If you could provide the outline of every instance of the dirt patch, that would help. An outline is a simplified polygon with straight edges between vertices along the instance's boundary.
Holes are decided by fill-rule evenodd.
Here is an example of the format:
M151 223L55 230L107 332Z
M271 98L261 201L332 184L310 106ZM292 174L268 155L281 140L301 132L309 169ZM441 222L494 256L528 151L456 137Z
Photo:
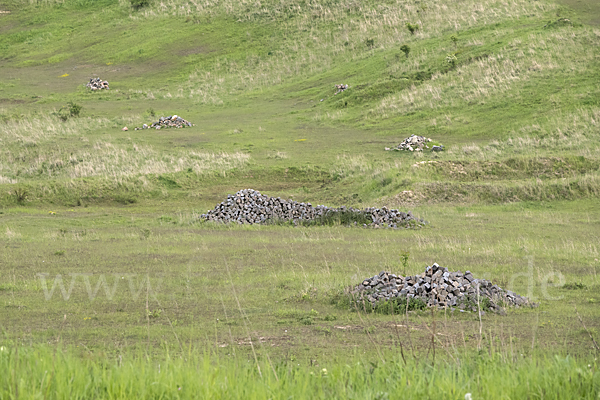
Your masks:
M19 99L12 99L4 98L0 98L0 103L6 103L19 104L23 104L28 103L28 101Z
M356 325L352 325L338 326L337 325L333 328L343 331L364 331L364 327Z
M265 337L261 336L256 338L239 338L234 340L237 345L243 346L258 345L256 344L269 345L275 347L288 343L290 340L290 338L285 336L279 337L273 336ZM218 346L221 347L227 347L230 343L223 343Z

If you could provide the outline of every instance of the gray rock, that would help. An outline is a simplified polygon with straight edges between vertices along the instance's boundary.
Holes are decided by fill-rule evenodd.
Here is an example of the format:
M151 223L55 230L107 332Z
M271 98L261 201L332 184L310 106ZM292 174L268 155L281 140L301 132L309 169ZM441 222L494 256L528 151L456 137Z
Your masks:
M331 208L320 205L314 207L309 203L301 203L290 200L284 200L263 195L256 191L249 189L240 191L234 195L228 195L227 199L205 214L201 215L202 219L215 222L240 221L244 223L268 223L272 221L289 221L296 225L303 223L317 223L326 222L332 218L349 217L355 221L348 221L348 225L356 225L357 220L364 220L373 221L368 224L363 224L363 227L381 228L404 227L419 227L425 224L425 221L415 217L410 213L402 213L397 210L380 209L376 208L356 209L349 207ZM386 274L386 279L390 279Z
M367 295L374 299L371 303L374 308L379 301L388 301L391 297L421 299L430 307L457 307L462 312L469 310L475 312L479 311L477 304L481 304L481 299L487 298L489 307L486 311L481 309L482 315L487 311L503 315L507 314L501 304L516 307L528 306L537 307L526 298L510 291L506 291L489 281L482 279L474 279L469 270L465 274L471 281L462 278L462 272L449 272L447 268L442 268L435 264L419 275L403 277L383 271L371 278L366 279L351 291L355 295L363 298L363 292L368 289L373 292ZM433 278L426 275L434 271Z
M91 78L89 82L85 86L93 91L106 89L107 90L109 89L109 85L108 81L104 81L99 78Z
M175 115L174 116L160 117L158 121L151 123L150 127L157 127L157 129L162 128L179 128L190 127L194 125L179 116ZM136 129L145 129L149 126L147 124L143 124L141 128Z
M427 143L432 141L430 139L425 137L412 134L410 137L406 138L399 144L393 148L385 148L386 150L405 151L423 151L423 149L428 149L429 147Z

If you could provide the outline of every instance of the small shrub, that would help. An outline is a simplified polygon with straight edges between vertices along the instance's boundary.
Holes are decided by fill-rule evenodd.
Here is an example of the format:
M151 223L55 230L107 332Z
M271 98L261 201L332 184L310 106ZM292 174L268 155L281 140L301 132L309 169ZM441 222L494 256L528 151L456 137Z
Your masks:
M57 117L63 121L67 121L70 115L66 107L62 106L59 110L54 113Z
M415 34L418 29L419 31L419 26L416 24L407 23L406 26L410 33L413 35Z
M457 36L453 35L450 38L453 43L455 47L456 50L458 40Z
M83 107L73 102L67 102L67 106L63 106L53 114L63 121L65 121L72 117L79 117Z
M401 46L400 49L405 55L407 59L409 56L410 50L411 50L409 46L405 44Z
M15 199L18 204L24 204L27 198L28 192L23 188L18 187L13 190L13 195Z
M73 117L79 117L83 107L73 102L68 102L68 107L70 116Z
M568 283L562 286L564 287L561 288L568 290L581 290L586 288L586 285L582 283L577 282L575 283Z
M408 264L408 262L410 254L408 251L402 251L400 254L401 261L403 266L403 274L406 276Z
M148 6L150 5L150 0L130 0L131 6L135 9L137 10Z
M366 39L365 44L366 42L366 46L370 49L372 49L376 46L375 45L374 39L370 38L368 39Z
M447 54L445 60L446 64L453 68L456 66L457 58L455 54Z

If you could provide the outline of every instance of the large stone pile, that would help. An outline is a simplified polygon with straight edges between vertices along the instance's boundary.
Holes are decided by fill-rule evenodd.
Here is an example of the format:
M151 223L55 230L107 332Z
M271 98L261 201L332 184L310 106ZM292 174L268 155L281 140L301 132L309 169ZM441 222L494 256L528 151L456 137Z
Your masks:
M93 91L104 89L109 89L109 85L108 81L103 81L102 79L98 78L91 78L89 82L85 86Z
M136 127L135 130L149 129L153 128L158 130L164 128L179 128L192 127L193 125L192 123L176 115L171 115L173 116L161 117L160 116L159 120L149 125L143 123L142 127Z
M373 308L379 303L395 299L421 299L428 307L448 307L452 309L456 308L466 311L476 311L480 308L503 314L506 306L536 306L526 298L501 288L487 280L474 278L470 271L463 273L459 271L451 272L435 263L431 266L428 266L422 274L404 277L383 271L378 275L366 279L350 291L362 308L363 301Z
M348 225L360 225L364 227L385 228L401 228L422 226L426 222L421 219L414 217L410 211L406 213L384 207L380 208L368 208L360 210L349 207L331 208L321 205L313 207L311 203L303 203L292 200L270 197L252 189L238 191L235 195L228 195L226 200L217 205L214 209L200 216L203 220L227 223L250 224L256 224L286 222L290 222L296 225L301 224L327 224L336 222Z
M385 150L406 151L422 151L425 149L429 149L428 143L432 141L430 138L425 137L412 134L412 135L399 144L394 148L385 148ZM437 145L433 147L438 147Z

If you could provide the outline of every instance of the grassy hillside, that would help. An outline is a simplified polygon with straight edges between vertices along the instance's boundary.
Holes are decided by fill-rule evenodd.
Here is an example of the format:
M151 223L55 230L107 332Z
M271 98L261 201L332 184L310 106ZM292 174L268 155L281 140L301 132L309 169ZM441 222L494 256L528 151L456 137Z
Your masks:
M140 390L131 371L145 368L139 382L160 382L160 388L210 378L217 386L237 375L250 386L258 367L272 371L248 391L282 397L294 392L327 399L350 381L363 382L345 397L396 398L392 391L370 389L402 363L399 374L418 373L397 388L418 399L452 386L450 398L508 396L596 398L598 393L596 354L600 323L598 311L600 206L600 9L595 1L467 0L306 1L152 0L138 8L128 0L0 0L0 354L0 374L4 379L0 396L17 397L18 391L40 397L73 389L83 396L122 398ZM539 301L539 308L510 310L506 316L445 311L381 315L342 308L343 289L383 270L416 275L434 262L453 270L467 271ZM224 226L199 222L199 215L243 187L314 204L408 208L429 222L425 229L396 231L342 227ZM440 153L385 151L415 133L446 147ZM174 113L195 124L185 129L133 130ZM63 377L89 367L95 383L70 386ZM112 89L93 92L84 87L92 76L108 80ZM49 287L60 274L72 296L66 301L58 285L48 300ZM37 354L41 357L26 384L16 378ZM518 384L489 393L498 380L496 373ZM227 391L191 385L208 396L227 396ZM198 375L184 374L185 364L170 358L193 361ZM157 378L160 362L173 370L169 378ZM114 285L114 297L100 289L102 279ZM169 390L147 391L147 396L176 396ZM337 94L335 84L349 84L349 89ZM321 391L317 378L332 381ZM121 390L106 388L117 381ZM125 371L121 358L131 360ZM51 379L43 374L52 365Z
M3 82L0 88L5 123L0 132L5 150L0 171L0 182L26 186L30 201L71 205L73 200L48 187L48 176L55 186L68 177L81 200L110 201L112 192L131 191L146 197L158 191L151 174L176 173L169 178L185 187L191 178L181 172L186 164L197 173L193 186L204 180L206 169L187 161L192 151L204 159L222 153L239 161L226 163L245 176L269 176L272 169L300 168L312 181L331 182L328 193L311 193L320 201L352 202L348 197L369 201L410 189L427 201L442 202L439 186L453 198L471 201L495 201L568 199L595 196L598 190L598 118L600 114L597 53L598 29L580 24L576 13L550 2L454 2L450 4L349 2L248 4L221 2L206 4L163 2L134 10L127 1L58 2L6 2L1 36ZM189 131L157 135L148 131L122 133L117 128L152 121L153 116L180 114L197 124ZM411 133L429 136L449 150L442 155L382 153L383 148L392 146ZM476 170L486 163L503 166L495 172L479 174L475 186L467 188L448 171L446 161L468 160ZM179 167L133 168L138 150L166 157L163 163L179 159ZM71 101L83 107L82 116L63 123L51 114ZM98 75L112 83L110 92L92 93L82 87L89 77ZM445 177L413 168L414 161L441 160ZM114 150L123 156L110 162L122 172L107 171L102 153ZM100 165L86 169L85 176L98 178L92 189L80 182L82 165ZM268 191L275 179L249 179L252 186ZM547 165L554 173L533 174L526 168L528 164ZM348 83L351 89L334 96L336 83ZM107 175L128 181L117 186ZM104 149L91 158L90 148ZM6 195L1 203L14 204Z

